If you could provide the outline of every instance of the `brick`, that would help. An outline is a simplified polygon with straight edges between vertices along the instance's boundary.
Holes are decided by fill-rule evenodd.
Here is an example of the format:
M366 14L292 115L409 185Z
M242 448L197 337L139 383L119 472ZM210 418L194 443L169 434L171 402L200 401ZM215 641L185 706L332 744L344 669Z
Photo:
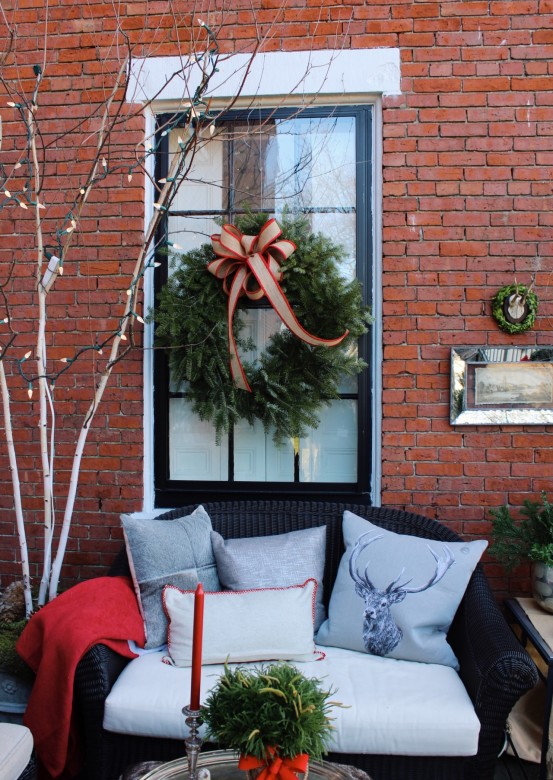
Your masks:
M429 92L433 93L446 92L460 92L462 84L459 78L452 77L450 78L430 78L422 80L420 79L414 79L413 86L416 92Z

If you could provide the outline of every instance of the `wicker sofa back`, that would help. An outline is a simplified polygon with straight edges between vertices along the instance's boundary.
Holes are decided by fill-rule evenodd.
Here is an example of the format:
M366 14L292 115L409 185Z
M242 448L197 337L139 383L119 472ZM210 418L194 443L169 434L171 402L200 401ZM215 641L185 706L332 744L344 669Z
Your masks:
M474 757L421 757L390 755L329 755L329 759L358 766L377 780L461 780L492 780L497 757L504 744L506 719L512 707L521 695L536 684L537 676L535 665L516 640L497 606L482 569L479 565L471 578L448 635L448 639L460 663L460 676L472 701L481 724L478 752ZM225 538L265 536L323 525L327 526L327 544L324 583L324 600L328 603L343 551L342 530L342 512L347 509L377 525L397 533L444 541L460 541L459 536L439 522L401 510L325 502L256 500L203 503L214 527ZM177 740L138 737L107 732L102 726L104 702L113 684L128 661L102 645L95 645L78 664L75 681L75 705L80 721L80 737L83 747L83 780L115 780L125 767L134 762L154 759L169 760L183 755L184 745ZM114 575L129 572L123 549L111 570ZM159 519L171 519L188 514L195 508L190 506L164 513Z

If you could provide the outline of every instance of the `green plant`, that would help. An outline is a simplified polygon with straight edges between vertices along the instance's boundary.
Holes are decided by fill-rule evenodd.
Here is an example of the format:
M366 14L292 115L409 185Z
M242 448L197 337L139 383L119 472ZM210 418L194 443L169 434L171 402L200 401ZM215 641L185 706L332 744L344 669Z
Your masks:
M280 758L291 758L304 753L315 759L321 758L333 727L329 715L331 708L339 704L328 700L333 691L322 689L320 681L315 678L307 678L294 667L285 663L276 663L262 668L251 668L239 667L232 670L227 666L201 710L201 716L208 729L208 734L222 747L263 760L267 757L267 748L273 748Z
M538 299L535 293L531 289L522 285L514 284L503 287L497 292L492 301L492 315L501 329L506 332L513 334L521 333L529 329L534 325L538 309ZM506 316L505 308L506 304L512 297L513 295L521 301L523 301L527 308L527 312L522 321L518 322L509 321Z
M520 510L521 520L517 522L513 517L509 506L504 506L491 510L492 520L492 544L490 548L490 553L505 565L506 569L511 570L526 560L543 563L548 566L553 566L553 505L548 500L545 492L541 492L541 501L525 500Z

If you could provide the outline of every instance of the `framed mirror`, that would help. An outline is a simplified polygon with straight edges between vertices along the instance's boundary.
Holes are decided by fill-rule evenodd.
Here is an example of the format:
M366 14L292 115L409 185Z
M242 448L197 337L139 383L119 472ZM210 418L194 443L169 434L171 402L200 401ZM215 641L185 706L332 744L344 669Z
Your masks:
M553 424L553 347L511 347L454 347L451 352L450 419L451 425L504 425Z

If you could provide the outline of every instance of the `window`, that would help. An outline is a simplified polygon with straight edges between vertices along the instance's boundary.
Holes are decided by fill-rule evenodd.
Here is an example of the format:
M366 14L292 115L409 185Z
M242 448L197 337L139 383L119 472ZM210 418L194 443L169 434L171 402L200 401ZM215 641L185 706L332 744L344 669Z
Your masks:
M370 302L372 275L371 153L372 137L372 106L293 110L232 112L219 122L217 131L199 150L187 181L183 184L166 217L163 235L186 251L209 241L211 234L220 232L220 219L230 223L247 209L279 218L284 212L305 214L313 232L322 232L347 251L341 272L348 278L357 275L363 286L365 301ZM217 446L213 428L192 414L186 400L186 389L172 383L164 353L156 349L154 401L155 477L156 505L162 507L226 496L245 497L261 492L288 497L294 495L368 498L371 462L371 386L369 369L342 385L340 399L321 410L321 424L306 437L277 448L259 425L240 424ZM259 351L281 322L266 301L247 310L247 328ZM177 143L178 130L173 130L160 146L156 175L160 178L166 174L169 158ZM156 289L165 282L170 271L165 260L156 272ZM370 338L364 337L359 345L360 354L370 366ZM166 116L158 116L159 126L165 125Z

